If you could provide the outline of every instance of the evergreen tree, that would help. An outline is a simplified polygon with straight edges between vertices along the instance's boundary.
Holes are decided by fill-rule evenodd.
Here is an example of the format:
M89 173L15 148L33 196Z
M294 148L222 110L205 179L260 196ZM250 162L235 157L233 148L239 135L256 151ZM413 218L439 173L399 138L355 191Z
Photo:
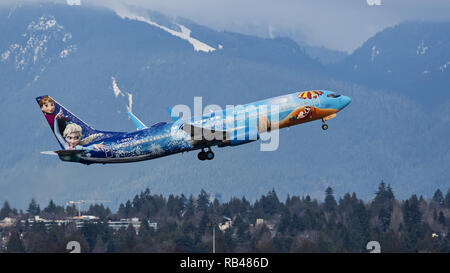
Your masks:
M249 224L246 222L238 215L235 220L235 221L233 225L237 230L236 235L237 233L237 238L239 242L247 242L250 238Z
M445 227L446 225L446 220L444 215L442 211L440 211L439 214L438 218L438 222Z
M364 202L355 200L353 203L352 213L349 216L349 223L348 230L351 236L351 246L354 251L361 251L370 238L369 214L365 207Z
M291 206L291 198L289 193L288 193L285 203L286 206L289 207Z
M9 204L8 201L5 201L1 210L0 211L0 220L6 218L4 217L9 217L12 212L13 214L13 210L11 209Z
M293 239L290 237L288 237L277 235L273 238L273 241L274 245L279 253L289 253L291 249L292 243L293 245Z
M381 224L381 228L383 232L386 232L390 225L391 221L391 212L387 211L387 210L383 208L379 211L378 218Z
M174 216L179 215L179 213L183 210L184 206L184 200L181 198L177 196L175 197L171 194L170 194L167 201L167 207L170 216Z
M125 206L122 202L119 206L118 212L117 213L120 219L121 218L126 218L126 211Z
M395 200L395 197L392 189L389 183L387 189L386 194L388 199L391 200Z
M35 199L33 198L30 203L29 206L28 210L26 211L31 215L39 215L40 213L40 208L39 204L37 204Z
M374 199L371 205L371 214L377 218L379 223L379 227L381 228L382 232L385 232L388 228L390 226L393 207L395 199L394 195L389 184L386 189L384 181L381 181L379 185L378 190Z
M126 203L125 208L125 209L124 213L126 218L131 218L132 216L132 210L133 208L131 203L129 199Z
M108 249L107 248L107 247L103 241L101 237L102 236L98 236L96 241L95 246L92 251L94 253L106 253Z
M139 237L144 238L148 236L151 232L151 228L150 227L147 218L143 218L145 219L142 219L139 231Z
M280 204L279 200L276 193L274 189L271 189L273 190L269 192L267 196L262 196L260 200L260 204L265 214L272 215L278 212L278 211Z
M74 204L71 206L67 206L65 210L65 214L67 214L67 216L77 216L78 212Z
M406 200L403 206L403 215L405 226L405 231L402 237L405 245L408 250L415 253L419 249L418 242L424 238L426 231L426 227L422 223L422 214L420 210L420 202L415 194L410 199Z
M56 213L56 206L53 201L54 200L50 200L49 205L43 210L45 213L54 214Z
M300 217L295 212L294 215L293 215L290 227L290 232L293 237L297 232L299 232L304 231L305 227Z
M184 217L188 218L192 217L195 213L195 201L193 196L191 195L189 199L187 206L186 204L186 208L185 212Z
M137 240L136 232L134 228L130 223L126 231L126 233L125 246L126 252L136 252Z
M437 189L434 194L432 200L438 204L441 205L444 203L444 197L441 191L439 190L441 189Z
M109 241L107 245L107 249L106 252L109 253L116 253L118 249L118 245L116 240L113 240Z
M19 234L17 231L13 231L10 236L9 239L7 246L6 252L9 253L24 253L25 251L25 249Z
M93 249L95 246L97 238L101 235L101 226L95 223L85 222L82 228L81 229L82 233L88 244L90 249Z
M207 213L205 212L202 217L200 222L198 226L198 230L199 234L204 235L206 231L208 226L210 226L210 220Z
M225 248L229 250L230 254L232 251L233 253L236 246L236 242L233 237L233 235L232 228L228 228L225 232L224 234L224 238L225 244L226 242Z
M419 205L419 200L418 200L416 195L413 195L410 199L405 201L403 208L404 221L407 228L411 228L415 226L421 222L422 216Z
M325 192L326 194L324 207L326 212L331 212L335 211L336 207L337 207L337 203L334 197L332 188L330 187L328 187Z
M91 204L87 212L87 214L96 216L100 218L101 220L105 220L111 213L110 209L109 208L105 208L103 204L95 204L93 205Z
M384 195L386 191L386 186L383 180L382 180L379 185L378 190L376 193L377 196L382 195Z
M59 226L55 223L50 226L50 228L48 232L48 242L49 242L46 247L46 252L55 253L66 253L65 245L66 246L67 245L67 241L65 241L64 226Z
M444 207L449 208L450 208L450 188L449 188L446 194L444 202Z
M208 209L209 205L209 197L205 190L202 189L197 199L197 209L200 211L205 211Z
M278 232L281 232L279 233L284 234L289 228L291 224L291 217L289 211L290 210L286 210L282 213L278 227Z

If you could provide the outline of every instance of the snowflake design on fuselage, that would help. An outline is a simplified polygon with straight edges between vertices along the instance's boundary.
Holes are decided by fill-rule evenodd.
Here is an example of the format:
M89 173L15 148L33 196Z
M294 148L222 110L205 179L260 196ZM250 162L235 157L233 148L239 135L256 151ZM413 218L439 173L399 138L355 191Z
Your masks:
M160 145L158 144L154 144L150 146L150 151L152 155L159 155L163 153L164 151Z
M170 131L171 139L169 143L168 142L169 147L187 148L191 148L190 142L190 138L189 134L179 127L184 123L180 122L176 122L171 128L171 133Z

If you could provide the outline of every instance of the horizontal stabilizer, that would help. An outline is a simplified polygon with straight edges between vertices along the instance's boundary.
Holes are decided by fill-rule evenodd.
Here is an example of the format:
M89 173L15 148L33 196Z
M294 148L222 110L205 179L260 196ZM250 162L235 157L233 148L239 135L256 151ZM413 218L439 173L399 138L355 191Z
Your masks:
M68 156L81 154L85 152L87 150L81 149L78 149L74 150L58 150L53 152L55 153L59 156Z
M42 153L40 154L52 155L56 155L58 154L53 151L43 151L39 153Z
M138 131L139 130L140 130L148 128L145 124L141 121L133 114L131 112L127 112L128 114L128 115L135 125Z
M43 151L39 153L49 155L65 156L69 156L81 154L85 152L87 150L82 149L78 149L76 150L65 150L47 151Z

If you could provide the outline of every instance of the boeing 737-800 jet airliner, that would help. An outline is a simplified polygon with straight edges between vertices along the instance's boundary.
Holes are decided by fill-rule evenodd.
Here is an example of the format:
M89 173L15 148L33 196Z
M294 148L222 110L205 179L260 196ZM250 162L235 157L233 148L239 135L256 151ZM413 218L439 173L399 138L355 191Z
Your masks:
M236 146L258 140L261 133L267 132L320 119L322 120L322 129L326 130L328 126L325 122L333 117L351 102L350 98L330 91L320 90L310 90L271 98L224 110L210 112L206 115L190 117L185 119L173 117L173 123L160 122L148 127L132 114L128 112L130 118L138 129L132 132L116 132L96 130L78 118L49 96L41 96L36 99L47 121L58 141L62 149L42 153L58 155L61 160L86 164L99 163L118 163L148 160L177 153L201 149L198 155L199 160L210 160L215 157L210 147Z

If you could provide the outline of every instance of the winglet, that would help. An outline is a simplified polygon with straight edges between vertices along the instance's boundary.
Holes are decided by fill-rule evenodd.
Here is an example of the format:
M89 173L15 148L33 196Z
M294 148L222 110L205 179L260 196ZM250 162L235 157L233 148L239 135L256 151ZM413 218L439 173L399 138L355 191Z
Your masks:
M143 122L138 119L135 115L130 112L126 112L128 113L128 115L133 122L137 128L137 130L140 130L148 128Z
M178 120L180 118L178 117L172 116L172 111L170 107L166 107L167 110L171 118L174 122Z

